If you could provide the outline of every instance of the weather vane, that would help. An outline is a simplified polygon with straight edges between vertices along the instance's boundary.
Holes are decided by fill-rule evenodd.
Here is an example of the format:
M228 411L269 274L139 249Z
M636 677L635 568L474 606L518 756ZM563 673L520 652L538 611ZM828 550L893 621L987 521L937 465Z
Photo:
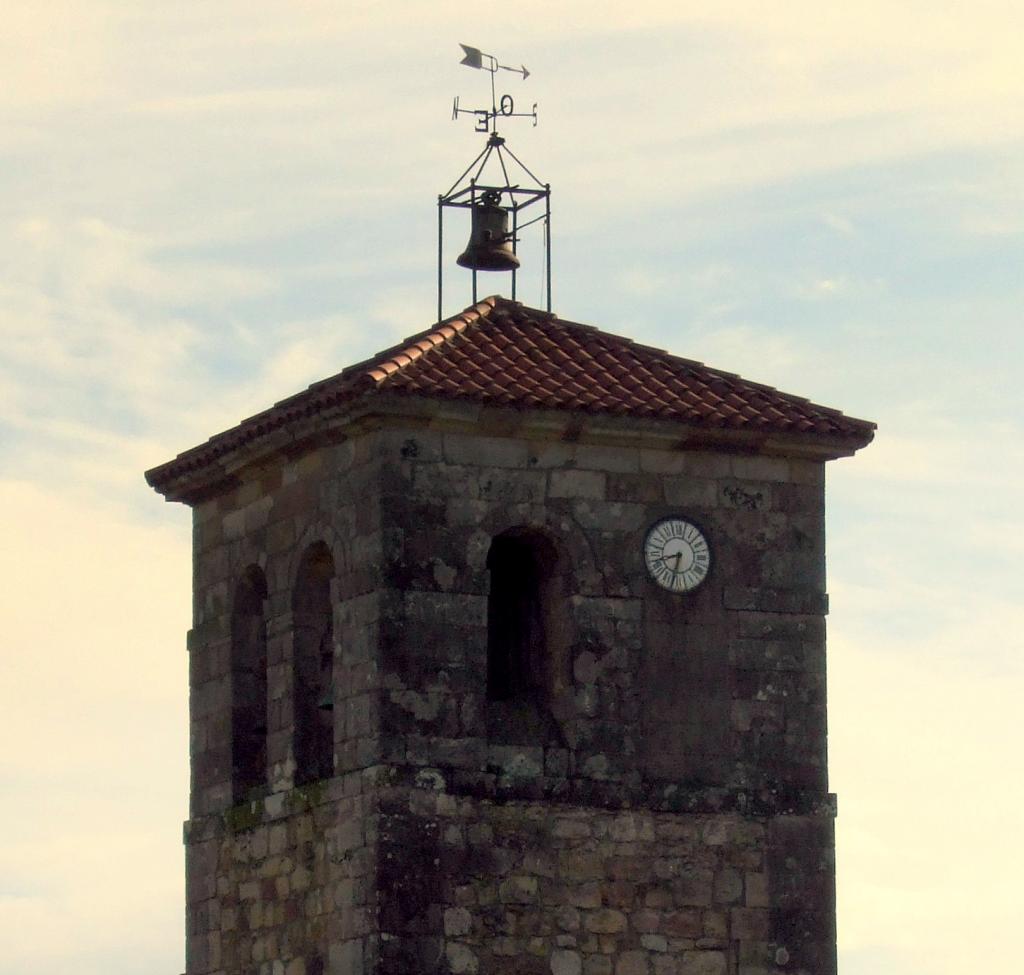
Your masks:
M525 65L514 67L500 63L497 57L465 44L460 44L464 55L460 64L490 73L491 108L461 108L458 96L454 99L452 119L457 121L461 114L476 118L475 131L488 134L485 147L445 194L438 196L438 319L443 318L443 213L446 208L470 209L471 233L468 245L455 263L472 271L472 300L477 301L477 272L512 272L511 295L515 301L520 260L517 254L520 231L536 223L542 223L547 309L551 310L550 185L541 182L511 151L497 129L498 119L531 118L537 126L537 104L528 112L517 112L512 94L497 94L495 78L502 71L521 75L523 82L531 75ZM531 219L523 220L520 212L541 200L545 204L543 212ZM490 178L484 178L490 166Z
M490 72L491 109L465 109L460 107L459 97L455 96L453 106L452 119L456 121L461 114L468 114L476 117L476 132L496 132L497 118L524 117L532 118L535 127L537 124L537 104L533 103L532 112L516 112L513 96L509 94L503 94L499 100L496 94L495 78L499 70L521 74L523 82L529 77L530 73L524 64L517 68L501 64L496 57L466 44L460 44L465 54L460 64Z

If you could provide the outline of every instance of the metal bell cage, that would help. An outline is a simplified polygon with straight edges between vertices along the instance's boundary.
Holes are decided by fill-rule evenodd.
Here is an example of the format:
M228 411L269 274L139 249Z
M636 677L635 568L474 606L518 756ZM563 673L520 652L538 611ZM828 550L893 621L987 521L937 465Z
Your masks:
M470 209L471 233L466 249L456 260L459 265L472 271L472 301L478 301L478 272L510 271L512 275L511 296L514 301L517 296L517 272L520 265L516 250L520 231L538 222L543 222L544 274L547 312L551 309L550 185L541 183L507 147L503 138L493 132L484 149L447 192L438 196L438 321L443 317L444 212L446 208ZM497 158L505 182L501 186L481 182L481 176L492 156ZM513 184L509 177L506 155L532 181L533 185ZM545 205L543 213L526 220L521 219L521 212L541 202Z

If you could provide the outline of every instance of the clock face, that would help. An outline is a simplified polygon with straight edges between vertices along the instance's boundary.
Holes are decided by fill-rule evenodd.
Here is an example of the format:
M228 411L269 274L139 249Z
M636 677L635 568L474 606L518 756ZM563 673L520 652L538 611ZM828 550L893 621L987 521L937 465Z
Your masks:
M692 522L676 517L670 517L657 522L649 531L644 542L644 555L647 569L656 583L667 590L680 593L694 590L705 580L710 569L711 555L708 543L703 533Z

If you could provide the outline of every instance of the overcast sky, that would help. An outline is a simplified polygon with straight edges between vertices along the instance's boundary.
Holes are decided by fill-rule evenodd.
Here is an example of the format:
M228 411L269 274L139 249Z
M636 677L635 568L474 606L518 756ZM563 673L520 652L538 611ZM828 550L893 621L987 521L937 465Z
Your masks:
M147 490L141 472L295 390L430 324L435 318L436 200L482 147L468 120L450 121L451 100L484 101L486 76L459 65L461 40L532 71L500 78L521 106L539 102L540 124L508 123L509 147L553 188L554 310L879 422L876 443L829 468L830 744L838 817L840 970L845 975L959 975L1019 968L1024 650L1023 375L1024 359L1024 8L1019 1L788 3L526 1L474 10L463 2L6 0L0 20L0 501L3 510L2 609L6 642L0 662L0 967L14 975L173 975L183 970L183 821L187 811L186 654L190 585L190 513ZM470 302L465 273L447 269L447 314ZM524 267L519 297L540 304L540 268ZM451 223L454 247L467 233Z

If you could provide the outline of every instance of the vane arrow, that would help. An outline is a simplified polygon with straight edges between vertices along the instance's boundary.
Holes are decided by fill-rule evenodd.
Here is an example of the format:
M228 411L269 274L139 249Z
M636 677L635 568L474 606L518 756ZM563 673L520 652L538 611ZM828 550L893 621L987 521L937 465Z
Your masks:
M521 74L524 81L528 78L530 73L524 64L519 68L514 68L499 64L498 67L504 70Z

